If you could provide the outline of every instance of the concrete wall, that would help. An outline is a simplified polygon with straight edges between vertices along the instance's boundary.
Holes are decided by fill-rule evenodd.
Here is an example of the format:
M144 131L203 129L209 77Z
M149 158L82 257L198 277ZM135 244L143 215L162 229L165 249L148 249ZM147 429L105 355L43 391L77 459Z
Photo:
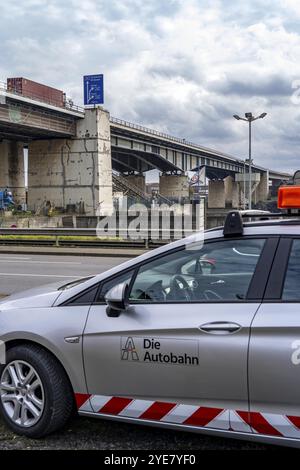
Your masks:
M112 209L112 181L109 113L99 108L86 110L85 118L77 122L77 138L34 141L29 144L28 149L29 168L28 173L28 207L35 211L41 209L48 200L57 207L65 207L69 204L84 203L85 213L93 215L98 212L105 213L110 213Z
M25 191L24 164L23 143L12 141L4 141L0 143L0 189L8 188L12 191L14 199L17 205L25 203L25 197L26 199Z
M189 190L188 177L184 175L161 175L159 182L159 193L166 197L189 197Z

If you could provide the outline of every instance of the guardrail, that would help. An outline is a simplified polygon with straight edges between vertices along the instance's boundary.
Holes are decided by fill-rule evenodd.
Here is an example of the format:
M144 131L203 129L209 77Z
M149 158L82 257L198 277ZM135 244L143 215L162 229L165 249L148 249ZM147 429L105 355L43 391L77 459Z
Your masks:
M174 236L180 234L180 238L196 232L192 230L173 230L175 229L166 230L160 229L158 239L151 237L151 230L148 231L148 237L132 238L127 238L130 232L137 234L136 230L124 229L116 229L116 240L109 240L102 238L94 239L97 235L96 228L0 228L0 239L0 245L7 244L12 245L16 244L21 245L27 245L66 246L80 246L106 248L142 248L146 249L160 246L179 238ZM84 237L91 238L91 240L76 240L76 237ZM7 235L15 236L13 239L5 238L1 237ZM49 239L38 239L39 236L49 237ZM75 237L66 240L60 237ZM32 237L25 239L20 238L23 236ZM167 233L167 238L164 238L164 233ZM122 241L122 235L124 238Z

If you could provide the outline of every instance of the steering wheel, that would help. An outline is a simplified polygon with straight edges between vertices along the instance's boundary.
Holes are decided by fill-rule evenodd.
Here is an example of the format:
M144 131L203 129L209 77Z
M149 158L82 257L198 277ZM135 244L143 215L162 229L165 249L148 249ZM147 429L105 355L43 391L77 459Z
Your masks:
M177 297L177 294L187 301L191 301L192 299L191 290L187 282L183 276L179 275L173 275L170 281L170 291L172 296Z

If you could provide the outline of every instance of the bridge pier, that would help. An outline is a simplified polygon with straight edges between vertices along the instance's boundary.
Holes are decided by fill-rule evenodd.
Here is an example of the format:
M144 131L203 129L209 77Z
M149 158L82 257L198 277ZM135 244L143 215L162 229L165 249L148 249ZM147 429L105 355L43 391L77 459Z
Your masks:
M146 179L144 175L136 174L127 174L129 175L123 174L123 178L130 184L132 184L136 186L138 188L145 193L146 193Z
M227 207L238 208L239 206L239 190L238 185L230 175L223 180L224 181L225 199L225 206Z
M269 173L267 170L266 172L260 174L260 182L259 182L257 187L255 190L255 201L258 202L264 202L268 199L269 193Z
M41 210L49 200L53 206L63 208L76 206L81 208L87 215L108 214L112 212L112 178L110 132L109 113L100 108L86 109L85 118L77 122L76 137L68 139L37 140L29 143L28 150L29 167L28 172L28 206L32 211Z
M252 173L252 200L253 204L260 202L266 202L269 196L269 170L259 173ZM241 206L243 206L244 198L246 199L246 203L249 199L249 173L244 174L238 173L235 178L238 185L239 185L240 201ZM246 194L244 194L244 189L246 190ZM243 183L245 178L245 184Z
M14 200L17 205L22 205L26 200L25 185L24 162L24 146L22 142L3 140L5 141L0 142L0 189L9 188L12 192Z
M208 208L214 209L237 208L239 207L239 190L238 185L230 175L222 180L210 180L208 188Z
M159 193L163 196L169 198L174 198L189 197L189 190L188 177L184 175L173 175L161 174L159 181Z
M208 208L211 209L220 208L224 208L225 210L225 187L224 182L223 180L219 180L215 181L214 180L210 180L208 186Z

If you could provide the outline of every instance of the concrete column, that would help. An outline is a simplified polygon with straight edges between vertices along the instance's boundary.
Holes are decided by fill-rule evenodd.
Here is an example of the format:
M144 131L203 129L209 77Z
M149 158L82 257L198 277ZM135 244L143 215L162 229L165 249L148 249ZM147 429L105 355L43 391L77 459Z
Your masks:
M9 153L10 143L9 141L4 141L0 143L0 189L4 189L9 186L9 161L8 157Z
M258 202L267 200L269 195L269 172L267 171L260 175L260 181L255 191L256 191L256 201Z
M184 175L161 175L159 182L159 192L162 196L176 198L189 197L189 190L188 177Z
M24 162L23 143L12 141L4 141L0 143L0 188L3 189L7 188L11 190L13 195L14 200L17 205L24 204L26 199L25 188Z
M106 214L111 213L113 208L112 199L112 182L111 159L110 128L109 113L99 108L85 110L85 118L78 121L76 137L71 139L58 139L43 141L34 141L29 144L28 151L29 164L28 177L28 207L35 211L43 208L48 200L56 207L66 208L67 205L81 204L87 215Z
M233 181L233 178L230 176L227 177L223 179L224 183L225 201L225 205L230 205L231 207L232 201Z
M238 208L239 206L239 190L238 185L230 175L223 180L224 182L225 200L225 204L227 207L234 208Z
M122 175L130 185L131 184L135 186L144 192L146 192L146 187L145 176L141 175Z
M209 181L208 192L208 208L225 208L225 186L224 181Z

